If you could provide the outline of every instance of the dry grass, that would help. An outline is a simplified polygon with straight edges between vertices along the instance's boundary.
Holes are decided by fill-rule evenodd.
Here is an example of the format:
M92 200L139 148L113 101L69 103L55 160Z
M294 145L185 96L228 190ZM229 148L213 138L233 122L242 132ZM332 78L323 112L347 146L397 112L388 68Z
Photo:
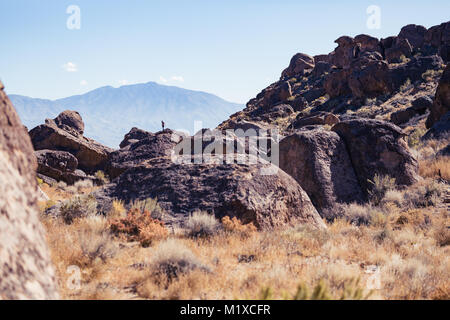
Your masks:
M442 157L422 160L419 164L419 172L421 176L431 178L441 178L445 180L450 182L450 156L446 156Z
M428 178L406 189L380 188L382 195L377 204L364 205L350 204L339 209L345 212L342 218L329 223L327 230L318 230L304 225L271 231L259 231L251 224L244 225L236 218L224 217L219 224L209 216L196 217L186 231L170 234L148 211L145 215L136 207L159 210L155 200L137 204L128 214L123 203L115 201L109 218L83 214L67 225L62 218L42 217L58 278L61 296L65 299L367 299L450 299L450 214L438 197L448 185ZM80 286L73 288L74 271L79 270ZM206 237L191 237L199 230L211 230ZM48 188L48 195L59 197L61 192ZM142 246L142 239L151 239Z

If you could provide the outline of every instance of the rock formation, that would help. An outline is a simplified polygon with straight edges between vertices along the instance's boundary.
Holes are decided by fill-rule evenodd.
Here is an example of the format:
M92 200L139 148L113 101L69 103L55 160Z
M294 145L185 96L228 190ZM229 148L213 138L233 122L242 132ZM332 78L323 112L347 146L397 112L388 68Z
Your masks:
M45 234L39 219L39 215L37 207L38 191L35 172L37 165L30 139L26 131L8 98L3 90L3 86L0 82L0 182L0 243L0 299L58 299L54 273L45 239Z
M284 172L273 165L256 158L249 157L250 163L239 155L242 162L224 163L220 157L211 156L210 163L200 159L200 164L194 163L197 156L179 156L175 162L169 157L160 157L146 161L128 170L121 175L111 184L106 186L96 194L99 203L103 203L103 210L108 211L108 206L114 197L120 199L127 203L135 199L158 198L159 204L167 211L169 216L165 218L167 222L182 223L193 212L200 210L212 212L219 218L226 216L235 216L245 223L253 222L260 229L305 223L321 228L325 226L308 196L294 179Z

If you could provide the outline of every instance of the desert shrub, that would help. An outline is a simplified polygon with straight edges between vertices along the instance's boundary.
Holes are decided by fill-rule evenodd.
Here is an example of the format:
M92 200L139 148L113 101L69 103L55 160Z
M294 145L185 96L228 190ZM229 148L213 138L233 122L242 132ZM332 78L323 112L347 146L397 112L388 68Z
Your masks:
M306 283L301 283L297 288L296 292L292 295L286 293L282 296L284 300L338 300L336 299L345 300L366 300L373 294L373 290L366 293L364 289L360 286L360 278L355 279L350 279L346 281L343 288L340 293L334 296L326 282L322 279L311 289ZM263 300L269 300L273 299L273 289L270 287L266 287L261 290L260 299Z
M220 227L220 224L213 214L210 214L206 212L198 211L192 214L185 223L185 227L189 236L194 237L208 237L216 234Z
M381 199L381 204L385 206L386 205L390 203L396 204L395 205L400 208L401 207L402 207L404 201L404 197L402 192L397 190L391 189L392 190L387 190L382 200Z
M375 204L376 205L380 204L381 201L384 197L387 191L395 189L396 184L395 179L388 176L387 175L383 176L376 174L375 175L373 179L374 180L368 180L368 181L372 186L372 188L368 191L371 202Z
M168 236L168 232L162 221L152 218L149 211L141 211L135 208L136 209L130 209L125 218L117 218L112 220L110 224L110 229L112 233L128 241L138 241L144 247L150 246L154 240L162 239Z
M400 86L400 92L404 92L408 90L411 86L411 80L408 78L403 85Z
M152 217L155 219L163 220L164 216L164 210L159 206L158 201L157 199L147 198L148 199L140 200L134 200L130 205L131 209L137 209L142 212L146 211L150 212Z
M450 230L448 226L446 225L440 225L434 230L433 235L434 238L437 244L437 245L441 246L441 247L450 245Z
M386 215L382 212L378 210L372 208L372 210L370 210L370 225L378 227L382 227L386 225L387 223L387 219Z
M64 182L64 181L60 181L56 183L57 184L53 186L58 190L63 191L65 191L67 187L67 183Z
M100 170L95 173L95 176L100 183L101 185L108 184L109 182L109 180L105 173L102 171Z
M307 224L301 224L287 230L285 234L290 234L291 237L299 239L309 239L315 241L319 246L323 246L326 242L330 240L331 236L327 230L317 228Z
M409 188L408 192L404 196L406 204L412 208L421 208L431 206L435 206L443 200L441 198L445 190L445 185L434 180L428 179L421 183Z
M368 206L365 206L354 203L352 203L343 207L345 218L351 223L355 225L368 225L370 222L371 217L370 216L370 211Z
M74 187L76 188L77 192L81 192L83 188L84 189L92 188L93 184L92 180L80 180L76 182L75 181Z
M255 227L253 223L246 224L242 224L240 220L235 217L231 218L228 216L226 216L221 219L223 230L224 228L225 232L237 234L244 238L249 236L256 232L257 228Z
M209 272L209 268L201 263L200 261L189 248L185 247L182 243L174 239L168 239L158 245L152 258L152 268L158 280L165 280L169 282L183 274L185 274L197 269Z
M414 130L408 135L407 140L408 146L411 148L415 148L420 147L421 143L422 143L420 139L426 132L426 129L424 128L418 128Z
M90 264L99 258L103 263L109 258L113 257L117 251L117 248L107 228L107 223L105 218L97 215L88 217L79 223L77 230L77 237L83 254L88 260Z
M59 210L62 218L68 224L72 223L74 219L97 215L97 201L93 196L89 195L84 196L76 196L68 200L62 204Z
M108 217L113 218L122 218L126 216L126 210L124 204L124 202L120 200L114 199L112 203L111 211L108 213Z

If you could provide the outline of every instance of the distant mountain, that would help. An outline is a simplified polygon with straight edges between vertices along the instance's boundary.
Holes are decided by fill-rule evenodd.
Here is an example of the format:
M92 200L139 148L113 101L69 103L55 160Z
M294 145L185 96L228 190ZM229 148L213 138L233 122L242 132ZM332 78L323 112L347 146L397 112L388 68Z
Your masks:
M164 120L167 128L188 130L192 133L194 129L194 121L202 121L202 127L213 128L226 119L233 113L242 109L242 105L226 101L212 94L149 82L144 84L127 85L117 88L109 86L99 88L82 95L78 95L56 100L37 99L13 94L8 95L16 108L23 123L30 129L44 122L45 118L55 118L60 112L68 109L78 111L81 115L85 123L85 136L92 138L110 147L117 148L124 135L133 127L136 127L153 132L161 130L161 120Z

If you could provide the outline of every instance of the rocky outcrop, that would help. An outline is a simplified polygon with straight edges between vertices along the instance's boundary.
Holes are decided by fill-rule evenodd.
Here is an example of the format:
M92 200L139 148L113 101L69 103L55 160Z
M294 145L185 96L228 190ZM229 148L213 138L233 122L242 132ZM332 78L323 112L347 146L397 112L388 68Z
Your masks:
M373 97L391 92L391 88L389 78L389 67L387 62L383 61L381 55L377 52L366 52L359 58L352 61L350 68L352 69L348 79L348 85L354 96L359 98L368 97Z
M396 183L400 186L410 185L414 183L418 180L417 175L418 166L417 161L409 151L408 147L404 139L404 134L402 130L396 126L390 123L378 120L364 119L359 119L341 121L331 129L338 134L345 141L349 155L360 184L364 191L371 190L371 184L369 180L373 180L375 174L382 175L388 175L396 179Z
M105 170L111 179L114 179L130 168L134 167L143 161L159 157L170 156L174 147L181 141L181 135L169 129L153 134L144 131L139 129L133 128L124 138L124 139L120 145L123 146L120 150L113 151L109 155Z
M76 136L82 136L84 132L84 123L79 113L75 111L66 110L58 115L54 120L57 127Z
M302 75L306 71L311 71L315 66L315 62L313 57L303 53L297 53L297 54L293 56L288 67L282 72L281 79L288 79L297 75Z
M450 62L450 21L434 26L428 29L425 35L425 43L433 48L437 49L438 53L446 63Z
M450 111L450 63L446 68L439 82L439 83L434 100L433 106L431 107L430 114L426 122L427 128L431 128L434 124L440 120L443 115Z
M397 125L405 124L415 117L418 116L423 115L432 107L433 101L427 96L423 96L418 98L412 102L412 106L403 110L397 111L391 114L390 118L391 122Z
M331 113L327 112L315 112L305 116L301 112L296 119L290 126L291 129L299 129L306 126L315 125L327 125L332 126L340 121L338 117Z
M57 287L43 228L39 220L39 215L37 207L38 191L35 172L37 165L30 139L27 133L11 103L3 90L3 86L0 82L0 182L0 233L0 299L58 299Z
M113 150L91 139L85 137L81 135L83 125L78 113L69 111L65 111L53 120L47 118L44 124L36 127L29 132L33 145L35 150L45 150L65 151L70 153L77 158L80 169L89 173L93 173L98 170L103 170L107 161L109 153Z
M446 138L450 136L450 111L449 111L441 117L439 121L434 124L426 133L422 138L422 140L433 139L437 139Z
M120 148L122 149L134 143L144 139L146 138L150 138L154 136L154 134L150 132L134 127L130 130L130 132L125 135L123 140L120 144Z
M319 212L325 218L329 218L326 213L338 203L362 202L365 198L362 192L344 143L342 139L334 132L320 129L298 131L294 134L283 139L280 143L280 168L292 176L300 185L304 189Z
M135 199L158 198L159 204L167 211L168 215L164 220L168 223L182 223L193 211L202 210L212 212L219 218L226 216L236 217L245 223L251 222L261 229L304 223L321 228L325 228L324 224L310 200L308 196L294 179L275 166L252 157L247 158L243 155L239 155L236 163L224 163L217 157L212 157L210 161L196 164L195 157L187 156L178 157L175 161L169 157L162 157L149 160L126 171L111 184L98 191L96 196L104 211L108 211L108 205L113 197L123 200L126 204Z

